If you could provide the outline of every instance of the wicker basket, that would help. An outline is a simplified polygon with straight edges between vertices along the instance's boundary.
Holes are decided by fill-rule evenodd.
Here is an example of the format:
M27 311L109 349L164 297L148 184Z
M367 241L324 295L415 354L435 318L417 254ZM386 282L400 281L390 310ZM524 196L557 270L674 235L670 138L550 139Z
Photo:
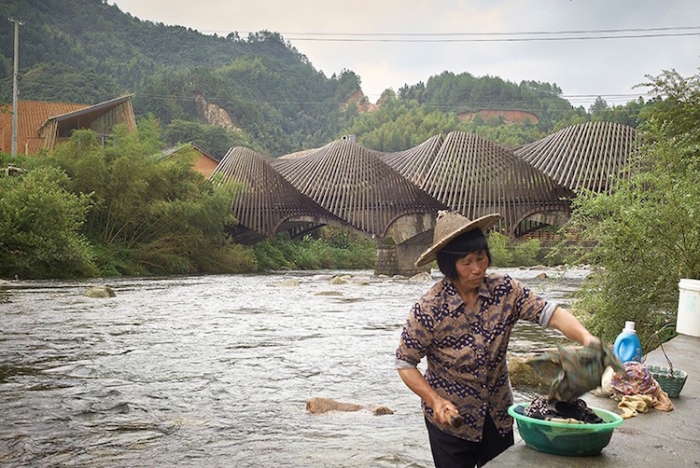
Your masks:
M654 378L665 392L672 398L678 398L687 378L687 373L684 371L671 368L651 365L647 365L646 367Z
M687 372L680 370L674 368L672 363L665 351L659 335L660 329L651 338L656 338L668 364L668 367L657 366L653 365L644 365L660 386L662 390L666 392L670 398L678 398L681 391L687 379ZM647 358L643 355L642 362Z

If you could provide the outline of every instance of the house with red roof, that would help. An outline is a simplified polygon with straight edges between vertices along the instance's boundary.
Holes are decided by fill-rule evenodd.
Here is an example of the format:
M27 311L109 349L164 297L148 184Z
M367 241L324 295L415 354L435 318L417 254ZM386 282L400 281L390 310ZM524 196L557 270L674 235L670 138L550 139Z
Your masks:
M103 140L109 137L115 125L124 123L129 131L136 130L136 122L131 101L131 97L127 95L94 105L84 104L21 100L18 101L17 127L17 154L32 155L43 149L50 151L58 144L70 138L73 131L79 129L91 129ZM10 105L0 109L0 152L10 153L12 146L12 125L13 107Z

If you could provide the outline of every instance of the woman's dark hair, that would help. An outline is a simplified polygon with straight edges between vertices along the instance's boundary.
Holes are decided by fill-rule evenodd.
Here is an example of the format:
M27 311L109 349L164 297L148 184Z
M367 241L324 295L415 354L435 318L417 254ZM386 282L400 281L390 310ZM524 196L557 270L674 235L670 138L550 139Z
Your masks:
M455 238L437 253L437 261L440 271L447 277L454 280L458 278L456 267L456 262L460 259L472 253L484 251L488 258L488 264L490 265L492 261L486 238L481 229L477 228L469 231Z

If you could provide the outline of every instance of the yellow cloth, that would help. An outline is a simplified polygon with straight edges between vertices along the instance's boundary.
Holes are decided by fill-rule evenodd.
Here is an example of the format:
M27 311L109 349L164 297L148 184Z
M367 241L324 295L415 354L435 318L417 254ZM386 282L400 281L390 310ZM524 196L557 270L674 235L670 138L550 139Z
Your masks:
M627 395L623 396L617 407L622 411L621 416L625 419L636 416L639 413L647 413L651 407L663 411L671 411L675 408L667 393L658 386L656 392L649 394L645 394Z
M649 395L644 395L638 394L636 395L626 395L622 397L622 399L618 405L618 408L622 411L621 415L623 419L637 416L638 413L647 413L651 407L653 407L654 398Z

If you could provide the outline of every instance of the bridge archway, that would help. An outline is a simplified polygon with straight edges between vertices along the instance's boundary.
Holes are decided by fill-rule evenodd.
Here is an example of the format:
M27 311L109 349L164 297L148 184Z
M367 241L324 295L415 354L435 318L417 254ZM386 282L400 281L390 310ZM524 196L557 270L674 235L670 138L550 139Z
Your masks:
M270 166L271 158L244 147L236 147L230 149L221 161L210 178L215 185L227 186L230 190L231 198L230 208L239 223L227 226L226 230L237 243L252 244L273 236L286 230L294 237L327 224L349 227L347 223L301 193Z
M477 135L463 132L451 132L445 138L435 137L407 151L385 155L385 161L418 186L453 210L471 219L492 213L499 213L503 217L496 228L513 238L520 220L528 213L535 211L556 210L567 210L573 192L557 184L549 177L518 157L510 150Z
M413 213L396 218L389 227L384 238L377 241L377 255L375 265L375 274L382 274L391 275L398 274L406 276L411 276L420 272L429 271L431 267L416 267L414 263L423 251L431 245L433 235L434 221L435 217L428 213Z
M525 236L547 227L551 227L560 228L564 226L570 217L570 210L560 210L558 211L539 211L530 213L524 216L519 220L514 233L514 237L517 238Z

